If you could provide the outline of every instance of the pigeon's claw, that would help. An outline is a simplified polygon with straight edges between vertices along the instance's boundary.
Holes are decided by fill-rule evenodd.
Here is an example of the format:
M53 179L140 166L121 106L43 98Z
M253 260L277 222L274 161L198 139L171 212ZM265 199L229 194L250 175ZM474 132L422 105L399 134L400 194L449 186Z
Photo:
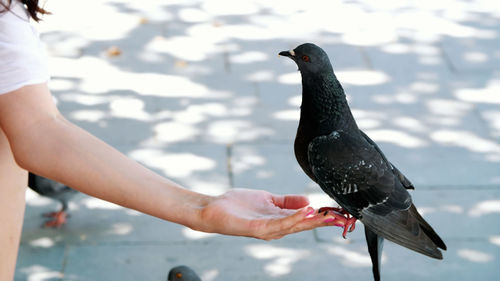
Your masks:
M354 231L355 227L355 224L357 220L355 217L350 217L349 219L348 217L344 226L344 230L342 235L345 240L346 238L347 232L351 232Z
M345 240L346 238L347 232L351 232L355 230L355 223L357 220L356 218L351 216L346 210L340 207L323 207L318 210L319 213L324 213L325 216L331 211L336 218L336 221L342 221L342 225L338 225L344 228L343 234L342 235Z
M68 216L68 214L64 211L61 210L61 211L49 213L44 215L44 216L53 218L44 224L44 227L60 228L62 225L66 224L66 219Z

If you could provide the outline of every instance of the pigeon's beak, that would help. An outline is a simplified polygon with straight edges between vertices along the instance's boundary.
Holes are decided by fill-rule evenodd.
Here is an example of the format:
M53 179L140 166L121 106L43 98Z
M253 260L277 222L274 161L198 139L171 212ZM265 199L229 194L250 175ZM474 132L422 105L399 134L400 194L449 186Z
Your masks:
M290 51L283 51L278 54L281 56L285 56L290 58L293 59L295 58L295 52L292 50L288 50Z

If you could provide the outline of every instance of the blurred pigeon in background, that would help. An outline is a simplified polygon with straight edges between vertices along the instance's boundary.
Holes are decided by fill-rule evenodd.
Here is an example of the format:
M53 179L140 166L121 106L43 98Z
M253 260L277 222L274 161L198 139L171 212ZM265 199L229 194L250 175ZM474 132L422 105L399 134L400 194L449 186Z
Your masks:
M63 184L37 175L30 172L28 180L28 186L33 190L42 196L51 198L59 201L62 203L62 207L60 211L53 212L43 215L52 218L43 225L46 227L51 227L58 228L66 223L68 204L69 199L79 192Z
M345 215L343 236L354 229L354 225L357 219L363 222L369 253L372 260L374 279L380 280L380 261L383 238L433 258L442 259L442 254L439 248L446 250L446 245L433 229L418 213L407 190L413 188L411 182L395 167L389 162L376 144L358 128L348 105L343 88L335 76L327 54L319 47L310 43L305 43L293 50L280 52L279 54L290 58L296 62L302 77L302 100L299 125L294 145L295 155L300 166L309 177L321 186L323 191L337 202L342 208L321 208L320 211L335 211Z
M171 269L168 275L168 277L167 281L201 281L201 280L195 272L190 268L186 266L182 265L181 266L177 266Z

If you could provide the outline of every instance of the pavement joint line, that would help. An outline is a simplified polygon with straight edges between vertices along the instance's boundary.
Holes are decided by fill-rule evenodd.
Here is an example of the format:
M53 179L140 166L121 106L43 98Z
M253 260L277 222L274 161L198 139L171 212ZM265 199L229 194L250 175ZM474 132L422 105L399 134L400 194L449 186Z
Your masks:
M440 53L445 62L448 69L451 73L455 74L459 73L459 72L448 54L447 54L442 42L439 42L438 45L439 45Z
M233 145L230 143L229 142L226 146L226 147L227 167L229 183L229 186L231 189L234 188L234 176L232 164L233 152Z
M490 140L497 143L500 143L500 139L496 138L493 134L492 136L492 130L489 129L489 126L487 121L480 113L480 111L478 107L476 106L474 106L472 111L475 116L479 119L482 126L482 130L486 131L485 132L485 133L489 139Z
M70 243L65 243L63 255L63 259L60 272L61 276L60 281L64 280L66 267L69 261L69 252L71 245Z
M363 61L368 69L373 70L375 69L372 62L371 57L370 59L368 52L367 54L366 48L362 47L359 47L357 48L360 53L362 57Z

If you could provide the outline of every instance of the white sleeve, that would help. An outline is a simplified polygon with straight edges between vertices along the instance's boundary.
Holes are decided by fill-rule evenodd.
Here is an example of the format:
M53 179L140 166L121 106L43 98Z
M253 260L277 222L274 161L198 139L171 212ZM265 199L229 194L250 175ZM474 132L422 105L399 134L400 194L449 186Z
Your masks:
M13 0L9 11L0 13L0 95L20 88L27 85L47 82L49 78L46 55L38 33L34 27L30 24L26 9L18 0Z

